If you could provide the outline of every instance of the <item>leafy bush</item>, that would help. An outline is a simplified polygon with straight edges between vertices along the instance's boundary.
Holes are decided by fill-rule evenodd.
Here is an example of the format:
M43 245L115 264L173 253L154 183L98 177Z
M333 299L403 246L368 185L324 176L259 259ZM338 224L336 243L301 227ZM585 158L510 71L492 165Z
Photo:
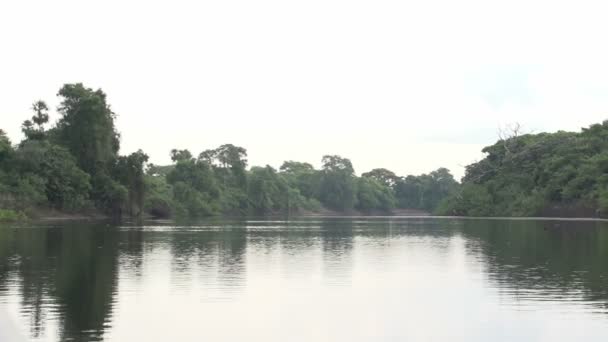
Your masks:
M27 217L23 212L5 209L0 209L0 222L9 222L26 220L28 218Z

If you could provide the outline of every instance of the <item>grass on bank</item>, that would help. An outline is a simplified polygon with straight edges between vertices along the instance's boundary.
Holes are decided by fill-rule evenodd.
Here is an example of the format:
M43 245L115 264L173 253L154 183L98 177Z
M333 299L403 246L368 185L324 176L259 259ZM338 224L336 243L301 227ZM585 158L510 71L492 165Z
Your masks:
M27 219L27 216L22 212L20 212L8 209L0 209L0 222L10 222L19 221Z

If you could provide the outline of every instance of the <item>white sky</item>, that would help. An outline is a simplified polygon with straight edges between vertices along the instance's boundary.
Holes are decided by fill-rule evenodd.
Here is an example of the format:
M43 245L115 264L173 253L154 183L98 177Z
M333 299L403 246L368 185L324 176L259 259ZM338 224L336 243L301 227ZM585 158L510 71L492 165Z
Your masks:
M480 148L495 141L498 126L518 121L529 131L575 130L608 118L608 6L600 1L384 1L289 0L228 1L7 1L0 2L0 125L15 142L21 139L20 124L32 114L29 109L33 100L44 99L54 108L59 102L55 95L63 83L78 82L105 91L118 118L117 126L122 135L122 154L143 148L155 163L168 163L170 148L188 148L195 154L228 142L248 148L250 164L279 166L284 159L308 161L318 166L323 154L338 154L351 158L358 173L383 166L403 175L423 173L444 165L461 177L463 166L481 157Z

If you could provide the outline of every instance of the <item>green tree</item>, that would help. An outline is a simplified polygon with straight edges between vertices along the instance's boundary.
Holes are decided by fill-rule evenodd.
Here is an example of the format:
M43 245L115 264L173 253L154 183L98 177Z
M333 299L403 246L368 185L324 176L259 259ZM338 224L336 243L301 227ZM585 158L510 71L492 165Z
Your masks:
M221 205L222 209L225 213L236 214L244 214L248 211L249 203L247 196L247 152L244 148L230 144L225 144L215 149L206 150L199 154L198 161L212 166L213 172L221 189Z
M169 172L175 168L175 166L173 165L157 165L150 163L149 163L147 167L147 171L145 172L149 175L154 176L161 176L166 177Z
M57 94L63 98L59 109L61 116L52 135L55 141L66 147L75 158L80 168L91 176L91 197L98 207L114 215L120 215L128 193L127 189L112 178L111 173L117 161L119 148L119 135L114 126L115 115L107 103L106 95L101 89L95 90L84 87L81 83L64 85Z
M280 168L280 171L292 188L297 189L302 196L308 200L318 198L321 178L321 173L312 166L312 164L293 161L285 161Z
M95 90L84 87L81 83L64 85L57 94L63 98L59 110L61 117L57 123L56 134L60 144L66 146L77 161L79 166L86 172L94 176L98 173L107 172L117 159L119 148L119 135L114 126L115 115L107 103L106 95L101 89Z
M481 161L467 166L462 190L449 197L443 208L453 208L461 215L477 215L481 213L491 215L514 216L549 215L572 216L590 216L601 214L602 192L608 184L608 125L608 121L582 129L581 133L565 132L516 135L501 139L496 143L483 149L485 156ZM484 200L473 201L476 197Z
M44 101L39 100L32 105L32 109L35 113L31 120L27 120L23 122L22 127L22 131L27 139L34 140L39 140L44 139L46 135L44 125L49 122L48 107Z
M408 175L410 176L398 179L394 187L396 199L397 199L397 204L400 208L417 209L422 209L422 183L420 178L412 175Z
M218 185L211 167L206 161L202 160L188 159L178 159L174 168L166 175L167 183L173 186L173 195L177 206L176 211L181 214L191 216L205 216L219 213L220 209L219 203L221 191Z
M392 189L377 179L370 177L362 177L357 179L357 204L356 208L362 211L367 212L377 210L388 212L395 207L395 203L396 201Z
M440 168L430 173L414 176L411 175L397 180L394 187L398 206L402 208L415 209L420 209L432 212L436 209L443 200L458 189L459 185L447 168Z
M336 155L325 155L322 160L323 167L319 192L320 199L323 204L331 209L340 210L350 210L355 206L356 198L356 186L354 174L354 169L350 160Z
M151 216L161 218L169 218L175 213L177 205L174 200L173 193L173 187L167 183L166 175L152 174L148 173L144 178L145 191L144 204L144 211Z
M383 168L377 168L362 174L362 177L371 178L376 180L389 187L392 187L398 182L399 178L395 173L387 169Z
M1 129L0 130L0 168L5 167L7 167L9 163L9 159L13 152L13 150L10 139L8 137L5 132Z
M79 209L85 206L89 195L90 187L89 176L77 166L73 156L64 148L45 141L31 140L23 143L15 153L15 167L19 174L26 174L35 175L36 181L28 180L23 183L27 189L31 184L36 184L45 196L46 203L55 209L72 210ZM42 198L36 193L25 189L25 193L32 193L33 198L40 198L40 200L33 200L38 204L44 204Z
M192 159L192 155L189 150L185 149L184 150L172 149L170 155L171 155L171 159L174 163L175 162Z
M248 184L248 196L251 206L252 211L257 214L265 214L289 209L289 188L286 181L278 174L274 168L268 166L264 167L253 167L250 172Z
M141 149L129 155L119 157L115 170L116 178L127 188L128 192L127 211L131 216L140 217L143 213L144 208L145 182L144 178L145 174L144 167L149 158Z

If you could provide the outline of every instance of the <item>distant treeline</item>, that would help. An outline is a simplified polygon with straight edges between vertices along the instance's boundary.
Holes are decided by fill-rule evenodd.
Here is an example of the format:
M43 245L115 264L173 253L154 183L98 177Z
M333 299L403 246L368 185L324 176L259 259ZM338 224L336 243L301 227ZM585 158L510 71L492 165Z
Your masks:
M278 171L269 166L248 168L247 153L244 148L228 144L201 152L197 157L187 150L171 150L172 165L162 166L147 164L148 156L141 150L126 156L119 155L120 136L115 127L115 114L111 109L102 90L94 90L79 84L66 84L58 92L61 102L58 108L59 120L49 128L48 106L42 100L33 104L33 117L23 123L22 130L26 138L14 147L4 132L0 130L0 216L19 217L16 212L35 212L40 209L52 209L64 212L101 212L113 216L135 216L150 215L160 217L186 216L195 217L215 215L279 214L331 210L339 212L389 212L396 208L420 209L432 212L448 195L457 191L458 184L446 168L441 168L427 175L400 177L385 169L375 169L357 176L350 160L339 156L327 155L322 158L322 167L319 171L307 163L286 160Z
M492 146L484 148L485 159L468 166L460 185L445 167L424 175L401 177L386 169L375 169L357 176L350 160L336 155L323 156L321 170L305 162L287 161L277 170L269 166L248 168L247 152L244 148L228 144L202 151L197 157L187 150L171 150L172 165L162 166L148 164L148 156L140 150L127 156L119 156L120 136L114 125L115 116L107 102L104 91L87 88L80 84L66 84L60 90L59 120L48 129L48 107L42 100L33 104L33 117L21 126L26 139L14 146L0 129L0 219L17 219L41 209L54 209L62 212L93 213L101 212L113 216L199 217L214 215L283 214L303 212L388 213L397 208L418 209L442 215L483 216L595 216L608 214L608 121L591 126L579 133L563 132L520 135L516 129Z

